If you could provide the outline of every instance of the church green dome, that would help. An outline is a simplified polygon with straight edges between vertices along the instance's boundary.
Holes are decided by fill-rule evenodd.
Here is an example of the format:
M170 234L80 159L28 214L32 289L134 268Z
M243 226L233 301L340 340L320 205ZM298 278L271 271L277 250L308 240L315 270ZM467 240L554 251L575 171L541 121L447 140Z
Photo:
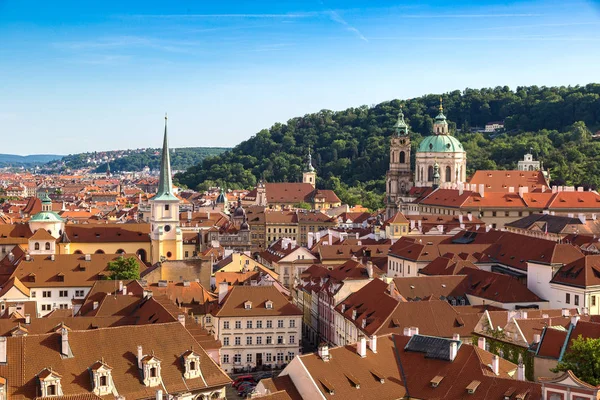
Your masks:
M50 211L41 211L34 215L30 220L30 221L39 222L41 221L46 222L62 222L63 220L56 212Z
M448 152L452 153L457 152L463 152L465 151L462 145L459 140L449 135L433 135L425 138L420 144L417 152Z

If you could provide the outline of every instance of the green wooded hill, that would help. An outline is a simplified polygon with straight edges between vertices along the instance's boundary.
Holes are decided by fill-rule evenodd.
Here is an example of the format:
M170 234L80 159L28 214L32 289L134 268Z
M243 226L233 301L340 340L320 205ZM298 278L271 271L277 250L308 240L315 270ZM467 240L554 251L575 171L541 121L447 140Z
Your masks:
M389 139L401 105L410 128L413 147L412 156L423 137L430 134L439 105L439 93L408 100L395 100L381 103L372 107L364 106L338 111L326 110L291 119L285 124L277 123L268 129L264 129L225 153L205 159L185 172L176 175L176 181L192 188L202 189L215 185L231 188L251 188L262 177L271 182L300 180L308 148L312 149L313 163L318 173L318 187L334 189L343 201L373 208L382 206L385 187L385 176L389 161ZM600 186L600 141L594 141L591 134L600 128L600 84L589 84L585 86L563 87L517 87L515 91L505 87L458 90L443 94L444 112L449 120L451 132L462 142L467 152L468 173L481 169L512 169L530 148L551 172L552 178L557 184ZM487 122L505 120L505 132L492 134L476 133L475 128L483 128Z
M111 172L132 171L140 171L147 166L152 170L156 170L160 168L160 160L161 148L146 148L148 149L98 152L94 153L82 153L67 155L57 162L49 163L50 167L58 165L59 162L63 169L76 169L89 167L88 159L97 159L101 156L107 156L114 159L109 162ZM171 165L174 170L183 170L199 163L206 157L218 155L230 149L228 148L198 147L190 147L186 148L176 148L170 150ZM107 167L107 163L102 163L93 170L96 172L102 173L106 172Z

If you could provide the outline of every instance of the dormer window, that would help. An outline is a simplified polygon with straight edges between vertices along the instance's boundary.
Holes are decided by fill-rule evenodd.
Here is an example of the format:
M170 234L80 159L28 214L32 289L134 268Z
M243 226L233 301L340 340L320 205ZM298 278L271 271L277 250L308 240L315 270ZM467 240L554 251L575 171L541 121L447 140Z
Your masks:
M273 302L269 300L265 303L266 310L267 309L273 309Z
M160 385L161 381L161 360L153 355L148 355L142 358L142 362L143 378L144 376L143 382L147 387L152 387Z
M252 309L252 303L251 301L247 301L244 303L244 307L247 311L248 310Z
M199 377L201 375L200 366L200 357L197 353L192 350L187 350L182 356L184 367L184 371L185 369L184 375L185 379L191 379Z
M90 368L92 375L92 383L93 391L96 395L100 396L107 395L112 393L114 384L112 378L111 371L112 373L112 368L101 359L92 365Z
M63 395L61 384L61 380L62 376L56 372L48 368L44 368L38 375L40 385L41 397L58 396Z

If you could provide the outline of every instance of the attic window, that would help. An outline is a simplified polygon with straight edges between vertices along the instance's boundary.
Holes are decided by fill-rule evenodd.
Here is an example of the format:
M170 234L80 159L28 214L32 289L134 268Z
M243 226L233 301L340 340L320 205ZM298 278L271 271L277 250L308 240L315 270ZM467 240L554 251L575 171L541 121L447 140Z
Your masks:
M466 388L466 389L469 394L471 394L475 393L476 389L477 389L481 382L476 380L473 380Z
M384 375L379 372L380 371L374 370L372 370L370 371L373 377L378 381L383 384L385 381Z
M251 301L247 301L244 303L244 307L247 311L248 310L252 309L252 303Z
M436 388L434 387L438 387L440 383L443 379L445 377L441 376L438 375L434 377L430 382L431 387Z
M265 304L265 308L268 309L272 309L273 307L273 302L271 301L267 301Z

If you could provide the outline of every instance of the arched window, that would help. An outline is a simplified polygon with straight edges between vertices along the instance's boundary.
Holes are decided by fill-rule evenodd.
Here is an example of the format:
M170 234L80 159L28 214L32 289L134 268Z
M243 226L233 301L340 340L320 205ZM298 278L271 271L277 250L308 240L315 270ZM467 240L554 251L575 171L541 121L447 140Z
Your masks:
M73 254L82 254L84 253L80 250L75 250Z
M116 252L116 254L125 254L125 251L122 249L118 249Z
M105 252L101 249L99 249L95 251L95 254L105 254Z
M405 153L406 152L402 151L400 153L400 163L404 163L406 162L405 157L406 159Z
M50 250L50 242L46 242L45 245L45 250Z
M429 166L428 169L428 181L431 182L433 181L433 177L434 171L433 166Z
M529 171L533 171L534 170L533 165L530 165L529 167Z
M451 174L451 170L450 166L447 166L445 170L446 182L451 182L452 178Z
M146 256L147 258L146 251L143 249L138 249L138 251L136 253L142 262L146 262Z
M34 249L36 250L40 250L40 245L37 241L34 245Z

